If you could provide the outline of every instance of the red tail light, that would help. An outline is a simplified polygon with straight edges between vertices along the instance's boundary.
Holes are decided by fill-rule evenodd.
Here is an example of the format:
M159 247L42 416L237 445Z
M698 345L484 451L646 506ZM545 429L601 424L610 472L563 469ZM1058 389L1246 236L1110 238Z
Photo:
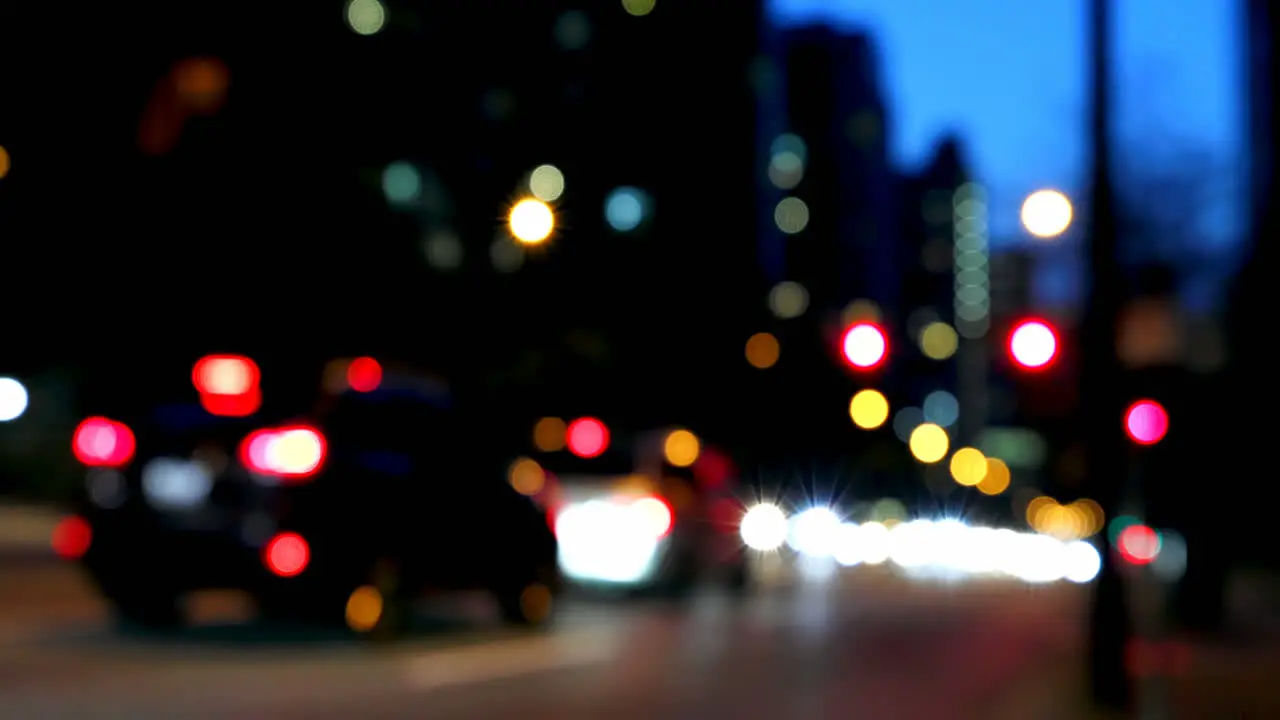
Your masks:
M63 519L56 525L51 538L51 542L54 552L63 559L75 560L84 556L92 543L93 534L91 526L84 519L77 516L72 516Z
M296 533L287 532L276 535L266 546L263 551L263 561L268 570L277 576L287 578L296 576L302 573L308 565L311 557L309 545L303 537Z
M246 417L255 413L260 409L262 402L262 395L259 389L255 388L251 391L237 395L223 395L207 393L201 393L200 398L202 407L211 414L226 417Z
M126 464L132 459L136 449L136 442L133 432L125 424L103 417L92 417L83 421L75 431L72 444L73 453L80 462L90 467L120 467Z
M651 496L638 499L631 503L631 508L640 515L644 524L652 533L655 538L661 538L670 533L674 523L674 513L670 505L661 498Z
M315 428L301 425L259 430L246 437L240 447L240 460L246 468L258 474L296 480L303 480L311 477L319 470L327 454L327 443L323 435Z
M257 365L249 358L237 355L210 355L199 360L192 370L192 382L199 392L202 406L211 414L232 417L243 417L254 414L260 408L262 400L260 385L261 374Z
M248 394L259 387L260 373L258 366L249 358L236 355L211 355L203 358L194 365L192 376L193 384L200 393L205 394L227 396L235 396Z

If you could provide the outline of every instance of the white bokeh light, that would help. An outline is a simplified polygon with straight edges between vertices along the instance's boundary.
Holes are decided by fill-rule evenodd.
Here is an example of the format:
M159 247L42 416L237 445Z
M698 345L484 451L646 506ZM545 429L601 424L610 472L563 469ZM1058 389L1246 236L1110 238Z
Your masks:
M1089 583L1099 574L1102 564L1101 556L1097 549L1090 543L1079 539L1066 545L1063 552L1064 578L1074 583Z
M22 383L13 377L0 377L0 422L7 422L12 421L22 416L28 407L29 397L28 391Z
M873 325L864 323L855 326L846 333L843 340L843 351L846 358L853 365L862 368L874 367L883 360L887 349L887 344L883 332Z
M787 544L798 553L810 557L830 557L834 551L842 522L833 510L825 507L814 507L802 512L792 520L787 538Z
M1073 220L1073 209L1070 200L1061 192L1054 190L1041 190L1032 193L1026 198L1021 208L1021 220L1024 227L1030 234L1039 239L1050 239L1058 237L1067 230Z
M788 531L788 522L785 513L775 505L765 503L755 506L746 512L740 524L740 533L744 543L750 548L761 551L777 550L785 543Z

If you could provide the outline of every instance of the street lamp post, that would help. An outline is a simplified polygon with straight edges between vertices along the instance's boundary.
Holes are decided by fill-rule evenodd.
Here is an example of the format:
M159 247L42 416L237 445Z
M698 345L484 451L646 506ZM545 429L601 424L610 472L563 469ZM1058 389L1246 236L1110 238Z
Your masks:
M1092 149L1090 216L1084 241L1089 269L1089 287L1084 308L1082 368L1080 394L1090 493L1101 505L1107 517L1114 517L1124 489L1126 446L1119 424L1124 411L1116 349L1117 323L1121 296L1110 145L1111 6L1108 0L1090 0L1088 21L1090 49L1087 54L1092 98L1089 121ZM1088 677L1095 702L1109 708L1128 708L1133 696L1124 662L1124 652L1131 630L1123 582L1110 552L1103 552L1104 562L1094 593L1089 629Z

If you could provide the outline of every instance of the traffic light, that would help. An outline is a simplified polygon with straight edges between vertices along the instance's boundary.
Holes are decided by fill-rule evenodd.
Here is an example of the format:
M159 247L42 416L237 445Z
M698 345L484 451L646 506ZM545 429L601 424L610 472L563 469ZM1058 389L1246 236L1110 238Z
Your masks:
M1124 421L1126 433L1134 443L1146 446L1154 445L1160 442L1168 432L1169 420L1167 412L1161 404L1153 400L1147 399L1142 399L1131 404L1125 413Z
M859 322L850 326L843 335L841 345L843 358L853 368L860 371L874 370L883 365L888 356L888 344L887 335L883 329L877 325L869 322Z
M1042 370L1051 366L1059 355L1059 344L1058 333L1049 323L1038 319L1027 319L1017 323L1010 332L1008 340L1008 351L1011 359L1019 368L1030 371Z

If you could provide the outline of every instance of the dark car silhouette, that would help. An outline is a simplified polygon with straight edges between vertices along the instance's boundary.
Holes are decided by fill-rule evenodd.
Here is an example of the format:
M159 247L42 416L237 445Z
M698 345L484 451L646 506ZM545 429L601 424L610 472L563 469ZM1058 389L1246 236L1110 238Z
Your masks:
M368 358L347 364L346 380L303 414L291 416L270 408L271 378L244 356L216 356L214 367L197 365L182 403L146 403L118 416L94 416L80 424L72 441L76 456L86 467L87 491L77 515L62 524L56 543L64 556L79 558L98 587L123 618L150 626L173 626L183 622L182 601L190 592L208 589L243 589L255 599L264 614L283 619L347 623L357 630L400 630L413 600L424 592L481 589L491 592L505 620L530 626L546 622L560 587L556 541L543 512L468 454L479 446L452 405L448 386L427 376L387 372Z

